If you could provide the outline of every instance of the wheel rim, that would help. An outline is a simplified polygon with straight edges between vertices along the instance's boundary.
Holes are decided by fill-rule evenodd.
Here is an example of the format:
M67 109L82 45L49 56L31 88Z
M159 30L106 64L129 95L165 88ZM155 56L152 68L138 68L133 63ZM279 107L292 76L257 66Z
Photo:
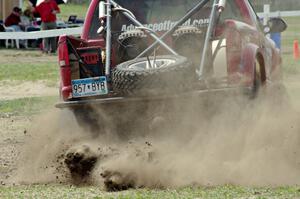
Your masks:
M163 68L168 66L176 62L175 61L174 59L159 58L155 58L157 59L150 58L150 59L137 62L133 63L128 65L127 68L133 70L146 70L150 69Z

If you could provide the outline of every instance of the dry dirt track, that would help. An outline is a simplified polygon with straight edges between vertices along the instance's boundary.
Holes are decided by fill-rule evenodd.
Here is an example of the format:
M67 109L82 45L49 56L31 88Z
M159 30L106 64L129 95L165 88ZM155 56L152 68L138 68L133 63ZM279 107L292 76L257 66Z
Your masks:
M48 86L46 82L39 80L41 81L29 82L24 82L20 83L17 81L0 81L0 89L1 91L0 100L11 100L15 99L31 97L52 96L56 95L58 93L57 88L52 86Z
M31 121L29 118L25 117L1 117L0 124L0 131L1 135L0 148L1 151L0 156L0 180L2 184L7 181L8 177L10 177L12 171L16 169L16 160L17 160L20 153L20 148L22 145L27 132L30 125Z
M14 172L17 168L17 161L23 151L23 146L27 138L31 138L33 135L31 132L32 127L38 123L40 115L35 116L21 115L20 116L1 114L0 119L0 180L1 184L12 183L8 181L14 176ZM0 100L8 100L26 97L56 95L57 92L55 87L48 86L42 82L38 84L31 82L25 82L24 86L29 89L23 89L24 92L13 92L19 90L18 85L14 85L7 86L7 82L3 81L0 84L0 89L6 91L1 93ZM285 78L285 82L288 92L290 95L290 101L295 111L300 110L300 95L296 94L300 91L300 78L296 75L290 75ZM216 171L227 168L227 166L219 167L214 168L215 164L220 164L220 162L216 162L216 160L206 159L204 160L210 163L204 166L211 167L212 167L212 171L207 173L213 176L223 174L213 173ZM145 168L146 170L141 170L139 174L149 172L150 174L154 172L159 172L162 168L148 168L144 165L138 165ZM181 172L183 167L186 171L185 163L181 162L174 162L164 159L163 161L169 162L175 164L179 173ZM225 182L228 180L228 176L224 176L224 178L218 179L211 178L211 184ZM262 121L259 125L265 128L271 128L272 124L272 121L267 121L266 124ZM172 185L178 185L193 183L188 180L187 181L173 182L169 183ZM178 178L184 178L192 173L186 172L178 175ZM219 153L218 151L212 151L212 157L218 158ZM130 157L138 152L135 148L127 151L134 150L132 154L125 154ZM210 137L205 137L212 140L210 140L213 145L220 144ZM121 164L127 161L123 160L122 158L118 157L117 163ZM279 130L284 132L289 131L292 127L291 126ZM236 143L242 140L234 140L232 144L238 146L240 145ZM192 158L192 156L187 156L185 161L189 162ZM109 162L108 165L110 164L114 167L116 166L116 162ZM250 134L248 136L255 140L258 138ZM281 145L278 140L274 139L275 144ZM250 145L255 144L259 145L261 143L250 142ZM219 131L218 127L213 127L214 131ZM226 138L223 134L220 138L221 140ZM195 183L199 174L195 174ZM205 176L199 175L200 178L210 177L209 176ZM150 184L154 183L147 180L145 182ZM207 167L203 167L203 171L207 171ZM48 140L43 140L46 145ZM189 150L193 150L192 145L191 145ZM165 148L172 147L177 148L179 147L169 146ZM230 131L233 129L229 128L226 130ZM221 145L219 146L225 148L226 146ZM223 157L220 156L219 158L221 161ZM143 176L142 181L147 177ZM200 147L199 150L206 149ZM47 121L50 123L49 128L51 125L51 121ZM239 129L239 127L235 127L234 129ZM254 150L260 150L259 147ZM228 157L232 159L237 157ZM264 137L261 139L269 139ZM176 155L173 159L177 159ZM159 179L163 181L167 179ZM245 164L247 163L242 162L241 164ZM123 168L126 169L133 169L131 168ZM286 181L287 185L290 182ZM225 122L221 120L220 123ZM70 134L75 132L68 132ZM149 145L153 144L151 141ZM166 143L159 143L163 145ZM144 147L149 144L141 146ZM212 127L206 127L209 129ZM271 149L274 146L270 146ZM135 161L139 161L137 158ZM243 172L243 168L242 170L239 172Z
M11 177L14 177L14 172L17 168L16 164L20 154L23 150L24 140L32 135L30 131L33 125L36 125L36 121L39 121L33 116L20 116L2 115L0 121L0 131L1 135L0 140L0 180L2 184L6 184ZM296 77L292 77L292 76L287 78L286 84L290 92L294 92L300 89L300 82ZM295 95L291 95L291 101L294 107L299 110L300 104L297 100L300 99ZM6 98L8 99L12 99L16 97L13 93L11 96L7 95ZM53 88L52 87L49 92L45 93L50 93ZM289 131L289 128L285 129Z
M18 115L2 113L0 115L0 154L0 181L5 182L7 178L11 175L12 171L16 169L16 161L18 158L21 151L21 148L24 142L24 137L29 136L28 132L32 125L33 119L34 116L28 115ZM14 100L31 97L54 96L57 92L57 88L53 87L46 86L43 82L27 82L20 84L9 86L10 84L2 81L0 84L0 90L4 91L1 93L0 100ZM22 90L24 92L19 92Z
M19 115L3 113L0 110L0 180L3 184L16 168L16 162L20 153L20 148L23 144L25 136L28 136L28 132L32 125L33 116L25 115ZM0 106L3 101L11 100L15 100L34 97L51 96L56 96L58 92L55 85L50 85L47 80L41 80L29 81L5 79L0 81ZM22 66L33 63L37 65L45 63L56 63L56 56L49 56L43 55L38 51L20 51L1 49L0 58L0 64L4 65L8 68L17 65ZM3 70L1 76L5 75Z

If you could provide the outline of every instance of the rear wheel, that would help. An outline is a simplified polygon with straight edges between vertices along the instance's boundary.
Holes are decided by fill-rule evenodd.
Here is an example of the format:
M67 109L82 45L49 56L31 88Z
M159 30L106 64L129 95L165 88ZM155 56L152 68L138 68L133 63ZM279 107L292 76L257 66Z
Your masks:
M250 89L250 98L253 99L257 97L262 85L261 68L261 66L258 60L256 58L254 69L252 85Z

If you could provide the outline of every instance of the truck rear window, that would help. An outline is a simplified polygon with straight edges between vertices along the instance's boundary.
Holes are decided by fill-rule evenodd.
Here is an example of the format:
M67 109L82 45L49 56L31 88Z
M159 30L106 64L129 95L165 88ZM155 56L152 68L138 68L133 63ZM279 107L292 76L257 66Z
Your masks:
M170 1L162 0L140 0L133 3L132 0L116 0L117 3L133 12L137 19L147 27L152 29L157 32L163 32L168 30L182 17L192 8L200 1L196 0L168 0ZM205 6L196 14L183 25L204 26L209 23L209 15L211 8L211 3L207 3L209 4ZM115 14L113 20L113 31L117 32L121 32L131 30L135 28L133 24L129 21L121 14ZM99 27L98 12L98 8L95 9L91 27L90 29L89 38L93 39L98 37L96 32Z

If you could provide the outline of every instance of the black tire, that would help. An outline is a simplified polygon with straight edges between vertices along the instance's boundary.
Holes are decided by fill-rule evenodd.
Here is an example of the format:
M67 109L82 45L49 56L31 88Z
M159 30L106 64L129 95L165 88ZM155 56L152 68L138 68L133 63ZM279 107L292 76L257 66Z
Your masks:
M257 59L254 67L253 82L251 89L250 87L250 91L249 95L250 99L255 99L258 95L262 85L261 72L260 66L261 67Z
M192 84L196 79L197 75L196 74L195 69L190 62L186 58L181 56L166 55L164 56L157 56L156 60L161 61L165 60L170 63L164 67L150 68L130 68L135 64L140 63L144 63L148 62L148 58L140 58L135 60L131 60L117 65L112 74L112 79L113 87L114 91L120 94L125 95L143 95L141 96L157 94L177 93L181 91L185 91L190 88ZM153 57L149 57L150 61L154 58Z

